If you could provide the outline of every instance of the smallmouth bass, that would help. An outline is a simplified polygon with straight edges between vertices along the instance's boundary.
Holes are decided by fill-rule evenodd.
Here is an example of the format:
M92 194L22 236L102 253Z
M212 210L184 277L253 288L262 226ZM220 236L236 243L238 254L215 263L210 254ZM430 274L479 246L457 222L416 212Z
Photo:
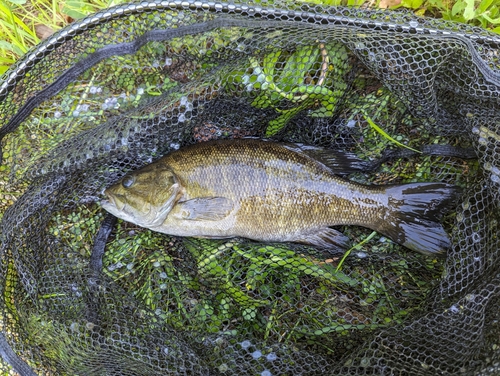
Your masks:
M449 238L439 221L445 211L457 203L460 193L459 187L443 183L416 183L387 186L363 185L339 177L335 172L347 172L363 162L349 155L325 149L295 144L285 144L253 139L213 141L191 145L172 152L142 169L128 173L119 182L104 191L108 199L102 202L103 208L117 217L143 227L169 235L214 238L242 237L265 242L295 242L333 250L346 250L350 239L329 226L358 225L377 231L405 247L429 255L444 253L450 246Z

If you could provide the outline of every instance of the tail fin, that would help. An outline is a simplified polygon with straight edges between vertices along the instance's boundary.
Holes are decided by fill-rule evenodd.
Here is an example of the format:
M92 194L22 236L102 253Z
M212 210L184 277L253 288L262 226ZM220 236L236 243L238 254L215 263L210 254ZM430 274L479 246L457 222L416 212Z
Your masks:
M461 192L457 186L440 183L413 183L397 186L387 187L386 192L389 198L388 220L378 224L377 230L398 243L421 253L434 256L442 254L450 247L450 239L439 221L446 212L456 204Z

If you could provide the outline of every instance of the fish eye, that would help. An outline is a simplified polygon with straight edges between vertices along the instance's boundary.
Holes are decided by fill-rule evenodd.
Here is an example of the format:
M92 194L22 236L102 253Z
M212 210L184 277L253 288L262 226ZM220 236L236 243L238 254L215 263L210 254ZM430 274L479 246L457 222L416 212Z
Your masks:
M133 184L135 181L135 179L131 176L125 176L127 177L123 178L122 183L121 183L124 188L130 188Z

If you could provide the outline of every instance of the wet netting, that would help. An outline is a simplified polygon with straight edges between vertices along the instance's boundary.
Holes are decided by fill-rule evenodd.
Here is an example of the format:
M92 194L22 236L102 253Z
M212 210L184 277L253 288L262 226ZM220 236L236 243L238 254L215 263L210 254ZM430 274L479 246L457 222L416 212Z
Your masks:
M325 7L299 2L260 2L245 4L174 0L132 3L106 10L72 24L41 43L4 74L0 82L0 129L2 163L0 169L0 307L2 372L6 374L39 375L500 375L500 240L499 236L500 164L500 37L481 29L395 12ZM293 243L264 243L243 238L213 239L168 236L112 217L101 207L105 188L173 150L213 139L252 138L298 143L347 152L368 163L344 177L363 184L386 185L416 182L443 182L461 187L462 193L441 221L452 243L444 257L420 254L362 226L336 226L351 242L345 253ZM293 205L282 196L282 205Z

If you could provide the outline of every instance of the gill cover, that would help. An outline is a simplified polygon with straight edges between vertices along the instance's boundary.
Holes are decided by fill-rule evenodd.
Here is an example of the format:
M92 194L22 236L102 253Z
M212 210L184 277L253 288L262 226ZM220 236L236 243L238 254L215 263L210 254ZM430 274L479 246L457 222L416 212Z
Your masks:
M102 203L103 208L118 217L144 227L148 228L158 226L162 224L180 196L180 186L174 173L168 168L157 163L154 163L140 170L125 175L119 182L104 191L109 200Z

